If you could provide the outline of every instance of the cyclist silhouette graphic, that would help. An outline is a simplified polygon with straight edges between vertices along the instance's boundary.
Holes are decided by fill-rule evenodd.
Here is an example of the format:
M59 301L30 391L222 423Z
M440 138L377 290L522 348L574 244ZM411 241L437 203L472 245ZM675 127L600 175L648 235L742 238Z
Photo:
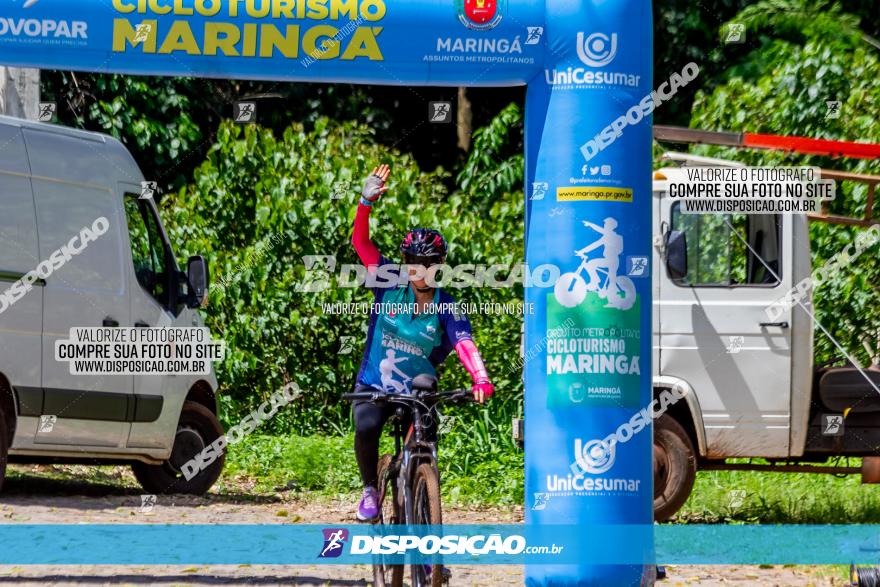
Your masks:
M399 393L407 393L407 388L406 383L412 379L396 365L407 360L407 357L403 357L397 358L394 349L388 349L386 352L386 358L379 363L380 380L384 390ZM395 373L404 379L402 381L398 381L394 379Z
M575 307L584 300L588 291L596 291L600 298L607 300L606 307L612 307L623 310L629 309L635 302L636 294L634 285L628 277L618 275L619 259L624 247L623 238L616 231L618 224L614 218L608 217L602 227L588 221L583 221L584 226L600 233L600 237L587 246L574 252L581 260L581 264L576 271L563 274L554 286L554 295L560 304L567 307ZM589 253L603 247L603 257L590 259ZM588 280L583 279L581 272L586 272Z
M594 259L588 262L585 267L589 277L589 283L597 285L599 280L597 268L605 268L608 272L608 280L605 288L599 291L600 298L605 298L608 290L614 291L617 280L617 270L619 266L619 257L623 249L623 238L615 232L617 221L612 218L606 218L602 228L588 221L583 221L584 226L599 232L602 236L591 244L575 253L583 258L590 252L600 246L604 247L604 256L600 259Z

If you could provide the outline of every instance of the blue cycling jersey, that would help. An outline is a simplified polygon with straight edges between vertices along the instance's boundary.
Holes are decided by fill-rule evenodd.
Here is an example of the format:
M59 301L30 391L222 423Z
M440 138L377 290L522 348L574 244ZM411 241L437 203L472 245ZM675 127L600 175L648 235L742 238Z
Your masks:
M443 362L459 341L471 339L471 326L467 317L454 311L454 298L439 288L435 290L432 311L415 314L415 294L408 284L394 287L371 287L376 304L371 311L365 352L357 379L357 383L390 392L410 393L413 379L418 375L425 374L436 377L436 366ZM381 257L380 265L391 264L386 258Z

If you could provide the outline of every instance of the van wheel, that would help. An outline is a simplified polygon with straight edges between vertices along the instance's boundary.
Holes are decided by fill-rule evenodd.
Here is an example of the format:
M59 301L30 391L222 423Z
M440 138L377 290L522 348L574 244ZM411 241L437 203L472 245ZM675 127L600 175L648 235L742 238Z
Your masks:
M654 421L653 457L654 477L654 516L656 521L665 521L672 517L686 502L692 490L696 474L696 461L694 448L690 438L681 425L668 414L664 414Z
M186 400L183 406L171 455L162 465L150 465L138 462L132 465L134 475L143 488L151 494L168 494L177 493L203 495L208 491L220 476L225 459L224 451L214 461L200 471L191 479L187 480L181 471L184 465L224 433L216 416L207 408L201 404Z
M0 489L2 489L5 477L6 467L8 459L9 439L5 415L1 407L0 410Z

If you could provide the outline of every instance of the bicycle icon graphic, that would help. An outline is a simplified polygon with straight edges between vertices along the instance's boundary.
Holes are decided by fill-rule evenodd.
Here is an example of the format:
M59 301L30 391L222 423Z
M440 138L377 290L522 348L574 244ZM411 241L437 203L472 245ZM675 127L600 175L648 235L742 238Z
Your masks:
M619 266L619 257L623 250L623 239L616 231L617 221L610 217L605 219L602 227L587 221L582 221L585 226L599 232L601 236L588 246L574 252L582 261L575 271L561 275L554 288L554 296L561 305L569 308L578 306L586 297L587 292L594 292L608 303L604 306L624 310L631 308L635 302L636 296L635 286L629 277L617 274ZM590 253L601 247L603 251L603 257L590 258Z

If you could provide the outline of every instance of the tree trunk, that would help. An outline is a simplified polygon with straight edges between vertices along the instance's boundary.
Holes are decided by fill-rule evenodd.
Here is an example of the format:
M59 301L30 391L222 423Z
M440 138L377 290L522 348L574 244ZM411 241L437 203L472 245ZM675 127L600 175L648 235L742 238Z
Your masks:
M40 78L39 69L12 68L0 66L0 114L33 120L38 120L40 93L39 82Z
M473 128L472 127L472 113L471 104L467 96L465 87L459 87L457 101L457 125L458 147L467 153L470 147Z

